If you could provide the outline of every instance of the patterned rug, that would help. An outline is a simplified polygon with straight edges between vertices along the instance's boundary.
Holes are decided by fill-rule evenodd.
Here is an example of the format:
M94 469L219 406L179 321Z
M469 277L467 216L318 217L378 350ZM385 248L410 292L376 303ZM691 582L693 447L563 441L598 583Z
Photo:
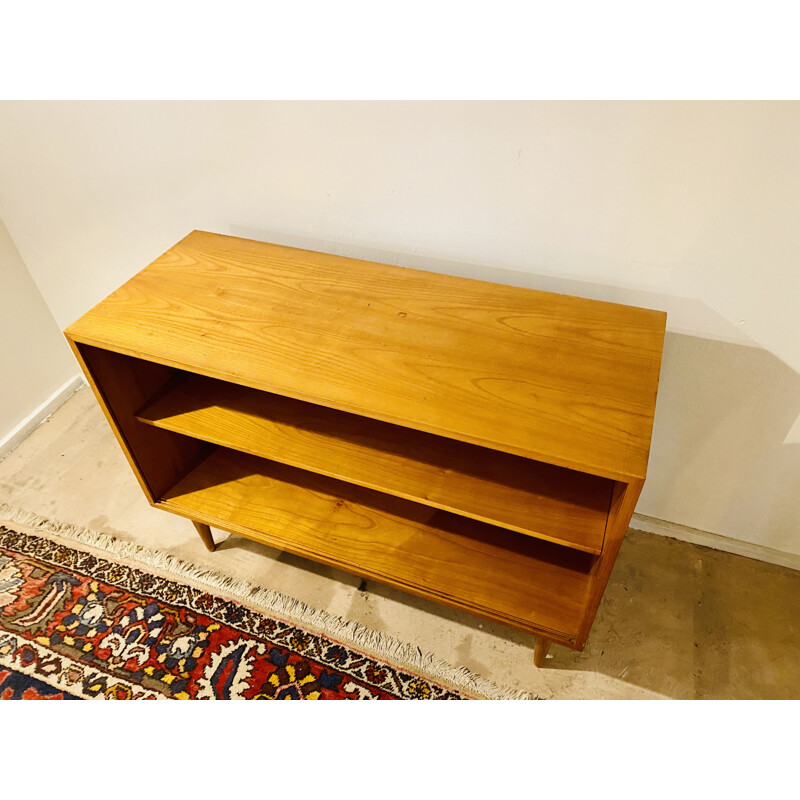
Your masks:
M0 571L0 699L532 699L531 695L504 690L466 671L438 662L409 645L391 641L371 630L307 608L294 599L202 571L171 557L102 534L74 528L0 506ZM212 590L211 584L228 587L224 593Z

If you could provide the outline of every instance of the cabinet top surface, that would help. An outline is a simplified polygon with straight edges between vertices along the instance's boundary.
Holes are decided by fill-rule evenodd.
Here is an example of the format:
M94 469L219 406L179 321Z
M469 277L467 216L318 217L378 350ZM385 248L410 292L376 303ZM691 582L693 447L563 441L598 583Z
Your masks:
M620 480L645 478L666 319L662 312L415 270L204 232L194 231L66 329L71 340L167 364L187 370L544 461Z

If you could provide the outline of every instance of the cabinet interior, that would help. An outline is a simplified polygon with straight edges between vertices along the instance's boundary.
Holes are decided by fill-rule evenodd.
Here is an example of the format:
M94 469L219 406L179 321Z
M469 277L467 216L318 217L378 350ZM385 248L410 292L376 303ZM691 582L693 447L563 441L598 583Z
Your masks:
M593 568L602 549L615 481L189 372L85 344L76 345L151 502L166 510L420 594L525 630L545 631L555 640L569 643L576 638L588 598Z

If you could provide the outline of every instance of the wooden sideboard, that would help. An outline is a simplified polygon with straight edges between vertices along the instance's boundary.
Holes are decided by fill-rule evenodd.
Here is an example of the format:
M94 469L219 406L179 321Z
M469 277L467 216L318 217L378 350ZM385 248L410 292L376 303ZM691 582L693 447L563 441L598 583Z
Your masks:
M190 518L208 547L214 549L210 525L537 635L534 662L541 665L551 642L583 649L646 475L666 318L661 312L385 265L195 230L69 327L65 333L151 505Z

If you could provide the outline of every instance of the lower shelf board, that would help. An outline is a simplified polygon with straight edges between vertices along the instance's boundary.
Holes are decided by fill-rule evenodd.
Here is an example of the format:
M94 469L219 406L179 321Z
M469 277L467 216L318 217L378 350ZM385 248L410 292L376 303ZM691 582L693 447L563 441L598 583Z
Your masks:
M288 551L526 630L552 633L555 640L568 642L576 637L587 599L590 571L595 559L591 555L381 493L220 447L159 499L158 507Z

